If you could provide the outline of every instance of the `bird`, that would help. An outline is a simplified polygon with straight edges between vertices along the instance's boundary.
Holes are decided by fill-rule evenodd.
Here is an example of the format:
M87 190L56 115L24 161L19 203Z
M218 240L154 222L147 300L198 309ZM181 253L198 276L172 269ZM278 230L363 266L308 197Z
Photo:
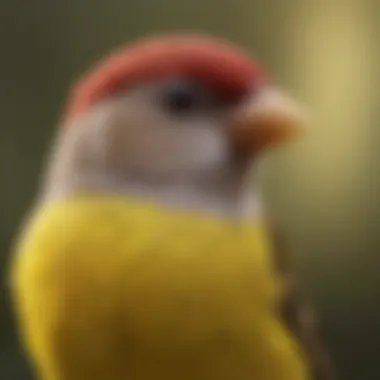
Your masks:
M311 304L303 295L291 257L262 199L257 178L259 164L265 153L302 135L306 122L304 109L297 101L273 84L261 64L242 48L224 39L198 34L177 34L145 37L121 47L96 64L71 89L41 180L40 189L15 241L10 274L11 294L20 337L33 368L40 380L329 380L333 378L330 361L319 331Z

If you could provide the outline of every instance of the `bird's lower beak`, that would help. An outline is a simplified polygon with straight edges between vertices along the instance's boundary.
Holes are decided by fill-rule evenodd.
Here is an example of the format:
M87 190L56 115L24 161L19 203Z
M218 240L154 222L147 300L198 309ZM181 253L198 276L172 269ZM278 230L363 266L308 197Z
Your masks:
M231 141L236 149L241 152L247 154L252 154L264 149L292 139L296 137L303 131L306 124L306 120L305 113L300 106L295 101L273 89L266 89L248 99L244 102L238 105L231 113L230 134Z

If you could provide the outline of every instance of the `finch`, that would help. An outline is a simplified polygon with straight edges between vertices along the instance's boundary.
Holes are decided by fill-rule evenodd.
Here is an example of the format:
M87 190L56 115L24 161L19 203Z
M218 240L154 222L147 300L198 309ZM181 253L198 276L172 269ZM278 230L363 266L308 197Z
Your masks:
M331 371L309 307L301 297L290 262L261 200L256 178L258 164L265 151L300 136L305 122L302 106L275 87L257 61L241 49L223 40L205 36L185 34L146 38L124 47L96 65L74 88L69 98L36 203L17 240L11 274L12 293L20 334L35 371L41 380L322 380L331 379Z

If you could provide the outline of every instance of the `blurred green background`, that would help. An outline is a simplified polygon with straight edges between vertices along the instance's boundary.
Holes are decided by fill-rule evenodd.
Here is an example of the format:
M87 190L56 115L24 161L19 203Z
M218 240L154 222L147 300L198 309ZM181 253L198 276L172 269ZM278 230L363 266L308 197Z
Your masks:
M34 195L36 183L69 86L91 64L111 49L147 33L178 30L195 30L223 36L245 46L263 62L276 82L290 90L308 105L313 114L310 131L305 139L266 158L265 192L285 230L307 289L318 308L323 332L341 379L350 380L380 380L380 319L379 232L377 227L380 214L379 140L380 106L380 3L376 0L109 0L6 0L1 3L0 18L0 174L0 246L1 250L0 359L0 380L23 380L32 379L16 339L5 287L9 244Z

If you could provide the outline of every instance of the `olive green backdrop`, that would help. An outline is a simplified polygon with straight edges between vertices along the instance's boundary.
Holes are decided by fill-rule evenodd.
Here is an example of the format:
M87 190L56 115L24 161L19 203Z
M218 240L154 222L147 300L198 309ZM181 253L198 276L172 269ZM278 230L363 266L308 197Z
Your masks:
M305 140L266 157L265 192L284 227L307 289L318 307L323 331L342 380L380 380L380 328L379 227L380 205L378 193L380 182L379 168L380 78L380 2L372 0L216 0L3 0L0 9L0 245L1 284L0 325L0 380L26 380L32 378L16 340L5 287L10 242L34 194L37 178L69 85L95 60L114 47L147 33L180 29L202 31L224 36L246 46L262 61L277 82L291 90L308 104L313 114L310 131Z

